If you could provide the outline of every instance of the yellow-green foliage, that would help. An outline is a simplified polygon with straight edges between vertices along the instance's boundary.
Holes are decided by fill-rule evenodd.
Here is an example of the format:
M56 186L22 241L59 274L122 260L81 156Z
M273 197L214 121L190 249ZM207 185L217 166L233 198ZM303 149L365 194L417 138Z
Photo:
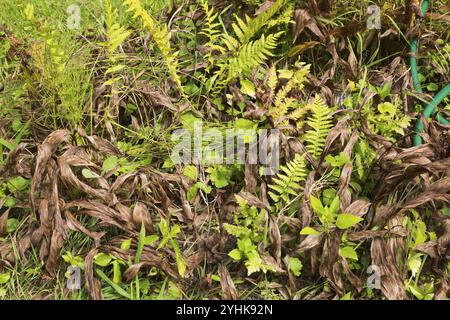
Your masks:
M117 57L115 55L116 51L130 35L132 33L121 26L117 22L119 18L117 9L113 8L109 0L105 0L104 4L105 6L105 22L106 28L107 42L102 44L108 49L109 59L113 62L115 62Z
M178 52L173 52L171 46L170 42L171 34L167 29L167 25L163 24L159 25L155 19L149 15L147 11L143 8L140 0L124 0L124 4L129 7L128 11L134 12L134 17L140 17L142 21L144 26L149 30L153 38L153 39L161 53L172 79L176 84L180 91L183 92L182 89L180 77L178 75L177 71L178 67L178 63L177 56Z
M280 76L277 76L277 71L273 65L269 70L267 77L267 84L268 84L271 96L273 96L274 92L279 81L279 79L288 79L287 83L275 94L273 105L269 107L269 114L277 125L277 122L286 123L286 120L291 119L296 121L300 119L308 110L307 106L302 106L298 98L289 97L291 91L296 90L301 91L304 87L310 68L310 65L305 65L302 63L296 63L297 70L293 72L288 70L279 70Z

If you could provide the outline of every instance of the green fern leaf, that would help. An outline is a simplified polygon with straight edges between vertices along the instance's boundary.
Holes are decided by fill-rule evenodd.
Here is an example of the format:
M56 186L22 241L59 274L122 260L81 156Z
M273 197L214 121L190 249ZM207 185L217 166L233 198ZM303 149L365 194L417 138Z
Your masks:
M307 131L304 136L304 141L307 142L307 149L310 154L315 158L319 158L323 150L324 144L329 132L333 125L331 113L331 110L320 97L316 97L314 101L310 107L312 115L308 119L306 123L313 129Z
M251 18L247 16L245 18L245 22L237 16L236 23L232 24L232 27L235 33L242 45L248 43L264 26L270 22L272 17L278 12L283 5L285 1L283 0L278 0L267 10L261 13L254 18Z
M280 203L282 200L285 204L289 202L291 197L298 195L298 191L302 188L300 182L304 181L307 175L305 159L302 155L296 154L295 158L285 166L280 166L281 171L273 180L273 184L269 185L269 188L273 190L268 192L268 193L271 198L275 203Z

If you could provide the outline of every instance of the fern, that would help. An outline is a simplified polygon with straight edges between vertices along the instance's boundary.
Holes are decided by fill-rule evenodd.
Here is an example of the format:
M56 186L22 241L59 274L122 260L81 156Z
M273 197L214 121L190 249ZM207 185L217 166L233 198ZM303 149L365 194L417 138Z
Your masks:
M302 63L297 63L296 65L298 69L294 72L285 85L276 93L273 106L269 108L269 114L275 123L281 122L282 124L286 124L287 120L291 119L296 121L306 114L308 108L302 107L298 100L288 96L293 89L302 90L306 81L306 78L309 73L310 65L305 65ZM268 79L268 85L272 96L275 89L277 81L276 72L274 75L274 70L269 70Z
M213 60L212 54L215 50L223 54L226 52L223 47L217 44L220 39L221 34L221 30L219 28L221 24L216 21L218 17L218 13L214 13L214 8L210 8L208 4L208 0L201 0L200 4L206 16L205 19L205 28L199 33L207 37L208 41L205 45L208 49L208 51L205 56L205 59L209 61L211 65L214 63L214 58Z
M311 154L314 158L319 158L323 150L324 144L330 130L333 124L332 121L331 110L320 97L316 97L310 108L312 115L308 119L306 123L313 129L307 131L304 136L304 140L308 143L307 145L307 149Z
M242 46L235 56L229 58L219 64L220 69L218 70L217 74L222 77L217 84L219 87L223 87L242 73L251 71L255 67L260 65L267 59L273 55L272 51L277 45L277 41L282 32L270 35L266 38L263 34L260 39L248 43ZM233 38L228 38L229 42Z
M305 159L302 155L296 154L294 159L285 166L279 166L282 172L278 173L277 178L273 178L274 184L268 186L272 191L267 192L274 202L278 204L282 200L287 204L290 200L290 196L294 196L298 195L298 191L302 188L298 182L304 181L307 175Z
M183 93L180 77L179 77L177 72L178 66L177 56L178 52L172 52L170 41L171 35L167 29L167 25L158 25L156 20L147 13L143 8L140 0L124 0L124 4L129 7L128 11L134 12L134 17L140 17L142 21L144 26L151 32L153 39L161 53L170 75L180 91Z
M114 56L115 52L124 41L130 36L131 32L127 30L123 27L119 25L116 21L118 21L119 17L117 9L113 9L110 0L105 0L105 18L106 30L107 42L101 44L107 48L108 52L111 62L115 62L117 57Z
M267 24L271 21L271 19L279 10L283 5L285 1L283 0L278 0L267 10L261 13L254 18L251 18L247 16L245 18L245 22L237 16L236 19L236 23L232 23L232 27L241 44L243 45L249 42L252 38L257 33Z
M252 18L246 16L244 20L236 16L236 22L232 24L235 36L231 35L224 30L220 31L221 24L217 22L219 13L215 13L213 8L210 8L207 0L201 0L201 6L206 15L205 20L205 27L200 33L208 38L206 46L209 50L203 57L211 64L207 67L207 71L211 70L215 64L218 68L213 75L205 78L208 90L213 89L214 92L218 92L237 77L244 73L248 73L254 68L259 66L267 59L272 56L282 32L271 34L267 36L263 34L256 40L251 39L267 25L275 26L278 22L272 18L280 9L286 0L278 0L267 10ZM218 58L212 56L214 51L224 55L228 49L229 54Z

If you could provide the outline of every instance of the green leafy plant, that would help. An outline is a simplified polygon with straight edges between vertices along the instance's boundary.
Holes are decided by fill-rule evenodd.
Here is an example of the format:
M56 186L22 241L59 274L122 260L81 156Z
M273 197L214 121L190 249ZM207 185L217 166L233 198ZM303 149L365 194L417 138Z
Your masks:
M237 238L237 248L232 250L229 254L231 258L237 261L245 261L245 265L248 271L248 275L261 271L265 273L268 271L276 271L273 267L265 263L261 257L255 244L263 240L267 232L267 228L264 210L259 210L253 206L249 206L247 201L238 195L236 195L235 198L239 205L240 211L234 215L234 224L223 223L223 225L226 231Z

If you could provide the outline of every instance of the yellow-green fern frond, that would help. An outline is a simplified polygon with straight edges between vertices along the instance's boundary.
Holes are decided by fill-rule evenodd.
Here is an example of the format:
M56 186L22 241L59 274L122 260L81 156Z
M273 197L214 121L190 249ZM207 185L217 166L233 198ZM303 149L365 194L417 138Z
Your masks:
M307 149L315 158L319 158L323 150L324 144L329 132L333 125L331 113L332 110L326 105L322 98L316 97L310 107L312 115L308 118L307 123L312 129L307 131L304 136L304 139L307 144Z
M272 200L276 203L283 201L287 204L293 196L297 196L302 187L299 183L305 180L307 176L306 165L304 157L300 154L296 154L294 159L285 166L280 166L281 171L274 180L274 184L269 185L269 188L273 190L268 192L268 193Z
M201 34L207 37L208 41L205 45L208 49L208 51L205 56L205 59L209 61L212 65L213 63L212 52L215 51L221 52L222 54L226 52L223 47L217 44L220 38L222 33L220 29L221 24L216 21L218 17L218 13L215 13L213 7L209 7L208 0L201 0L201 4L202 8L205 13L205 25L200 34Z
M297 70L293 73L288 70L283 70L285 74L280 78L289 78L288 82L279 90L275 96L273 106L269 108L269 114L276 124L281 118L281 123L285 124L288 119L297 120L306 113L305 108L299 109L300 105L297 99L288 96L291 91L295 89L298 90L302 90L306 81L310 69L310 65L306 65L302 63L297 63ZM271 85L271 91L275 87L273 83ZM291 112L292 108L295 110Z
M167 29L167 25L158 25L157 21L143 8L140 0L124 0L124 4L129 7L128 11L134 12L134 17L140 17L145 27L151 32L153 39L161 53L172 79L176 84L180 91L183 92L182 90L181 81L178 75L177 70L178 69L177 52L172 52L170 41L171 35Z
M117 23L119 16L117 9L113 8L109 0L105 0L105 18L106 30L107 42L101 45L106 46L108 50L110 60L115 62L116 58L114 55L116 51L123 42L130 36L131 32L127 30L121 26Z

